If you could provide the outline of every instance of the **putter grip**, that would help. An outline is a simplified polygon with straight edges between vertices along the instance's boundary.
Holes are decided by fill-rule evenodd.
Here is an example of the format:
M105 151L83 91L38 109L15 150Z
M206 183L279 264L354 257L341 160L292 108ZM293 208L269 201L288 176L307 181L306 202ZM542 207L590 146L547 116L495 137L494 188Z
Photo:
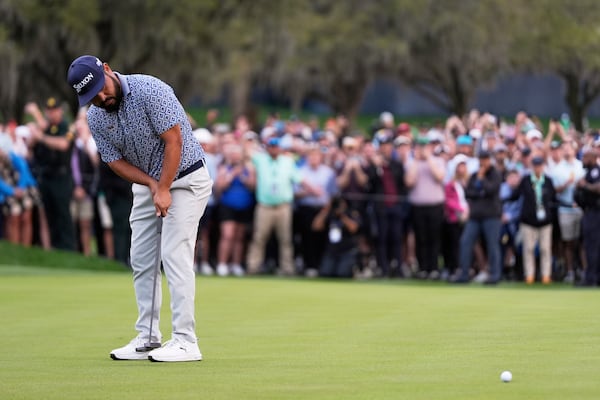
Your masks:
M163 222L163 217L161 216L158 217L157 226L157 233L161 235Z

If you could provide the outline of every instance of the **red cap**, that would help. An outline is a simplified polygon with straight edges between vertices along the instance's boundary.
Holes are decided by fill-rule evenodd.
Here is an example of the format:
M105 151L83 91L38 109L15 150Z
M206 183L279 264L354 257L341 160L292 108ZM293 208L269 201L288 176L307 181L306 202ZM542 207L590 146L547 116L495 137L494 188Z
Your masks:
M410 130L410 126L408 123L404 122L403 122L398 125L397 130L398 133L402 133L409 132Z

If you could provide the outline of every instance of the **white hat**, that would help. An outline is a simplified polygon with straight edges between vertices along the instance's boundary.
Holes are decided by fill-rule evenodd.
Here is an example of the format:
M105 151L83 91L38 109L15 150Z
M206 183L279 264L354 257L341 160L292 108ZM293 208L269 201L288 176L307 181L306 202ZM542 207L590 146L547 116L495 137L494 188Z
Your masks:
M463 163L468 165L469 157L461 153L459 153L454 156L449 164L451 166L452 170L452 176L454 176L456 172L456 170L459 164Z
M267 126L263 128L260 134L260 136L262 141L265 141L270 137L276 134L277 133L275 128L271 126Z
M345 136L342 141L342 147L356 147L357 143L357 140L353 137L349 136Z
M481 130L477 128L474 128L469 131L469 136L470 136L474 139L479 139L481 138L482 134Z
M280 148L285 150L289 150L292 148L293 140L292 136L288 134L286 134L280 138L280 145L279 143Z
M215 140L213 136L208 129L204 128L198 128L192 132L195 138L198 142L202 144L207 143L211 143Z
M430 142L436 141L443 142L444 140L444 136L442 132L440 130L436 129L430 129L427 133L427 138L428 138Z
M380 114L380 122L385 123L393 123L394 121L394 117L392 113L387 111L385 111Z
M543 135L539 130L535 129L530 129L526 134L526 138L531 141L531 140L535 139L539 139L539 140L543 139Z
M15 131L16 136L23 138L28 138L31 136L31 132L30 128L26 125L20 125L19 127L18 125Z
M461 163L467 163L469 159L469 157L464 154L460 153L458 154L457 154L452 158L452 162L455 166Z
M254 140L258 139L258 134L255 132L251 130L248 131L247 131L243 134L243 138L247 140Z
M406 145L410 145L412 141L410 137L402 135L401 135L397 137L396 137L393 142L394 146Z
M2 134L0 131L0 151L2 151L6 153L9 153L12 149L12 142L11 138L6 134Z
M308 126L303 126L301 130L301 136L304 140L308 141L312 140L313 134L312 129Z
M229 124L227 123L218 123L214 125L213 130L215 133L220 134L224 134L229 133L231 132L231 128Z

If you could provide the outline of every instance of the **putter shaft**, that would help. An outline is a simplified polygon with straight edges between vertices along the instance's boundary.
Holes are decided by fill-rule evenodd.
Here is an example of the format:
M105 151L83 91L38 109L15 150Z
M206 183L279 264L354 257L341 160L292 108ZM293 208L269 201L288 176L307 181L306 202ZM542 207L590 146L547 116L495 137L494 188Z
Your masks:
M152 300L151 305L151 316L149 332L149 342L144 343L144 347L136 348L136 351L148 351L157 348L161 347L161 344L157 342L152 342L153 324L153 317L155 312L156 296L156 289L158 277L160 271L161 261L161 238L163 218L162 216L159 216L157 222L157 236L156 261L154 273L153 286Z

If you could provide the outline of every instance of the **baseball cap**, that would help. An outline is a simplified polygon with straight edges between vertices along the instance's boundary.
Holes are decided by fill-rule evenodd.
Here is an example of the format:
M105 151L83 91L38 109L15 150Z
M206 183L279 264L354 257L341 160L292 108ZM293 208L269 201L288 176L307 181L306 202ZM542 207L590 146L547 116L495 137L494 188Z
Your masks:
M494 146L493 151L494 153L505 152L508 150L507 146L503 143L499 143Z
M532 140L536 139L540 140L543 139L543 135L539 130L535 129L531 129L526 133L526 137L528 140Z
M60 108L60 104L55 97L51 97L46 100L45 107L48 109L53 109Z
M472 146L473 144L473 140L471 136L467 135L462 135L457 138L456 143L457 145L461 145Z
M481 150L478 155L478 158L481 159L489 158L491 157L491 153L489 151L485 150Z
M393 143L394 143L395 146L408 145L412 144L411 143L411 139L409 137L405 136L399 136L395 138Z
M192 132L195 138L198 142L202 144L211 143L215 140L213 136L208 129L204 128L198 128Z
M482 133L481 129L475 128L471 129L470 128L468 135L473 138L476 139L480 139L482 135Z
M103 64L97 57L89 55L85 55L79 57L72 62L68 70L67 80L70 86L74 88L78 96L79 106L86 106L104 87L105 79Z
M539 166L544 164L544 158L540 156L535 156L537 157L533 157L531 161L533 166Z
M385 135L387 136L383 136L380 138L378 138L378 143L381 144L392 144L393 142L393 138L389 136Z
M401 122L398 126L397 128L397 132L400 133L410 132L411 129L409 124L405 122Z
M267 142L267 146L278 147L279 147L280 143L280 139L277 137L270 137Z
M392 143L393 141L393 133L391 130L387 129L380 129L375 133L374 138L377 143L381 144Z
M468 163L469 159L470 158L463 154L458 153L460 154L456 154L452 159L452 163L455 165L457 165L461 163Z
M430 142L442 142L444 141L444 137L442 132L436 129L432 129L427 132L427 135L426 135Z
M343 138L342 143L342 147L348 148L349 147L356 147L357 145L357 141L354 137L348 136L347 136Z
M258 134L255 132L250 130L246 132L245 132L243 136L244 139L247 140L257 140L258 138Z
M380 122L383 123L393 123L394 119L394 117L392 113L388 111L385 111L380 114Z
M421 146L429 144L430 142L429 138L426 136L420 135L416 138L415 142L417 145L421 145Z

